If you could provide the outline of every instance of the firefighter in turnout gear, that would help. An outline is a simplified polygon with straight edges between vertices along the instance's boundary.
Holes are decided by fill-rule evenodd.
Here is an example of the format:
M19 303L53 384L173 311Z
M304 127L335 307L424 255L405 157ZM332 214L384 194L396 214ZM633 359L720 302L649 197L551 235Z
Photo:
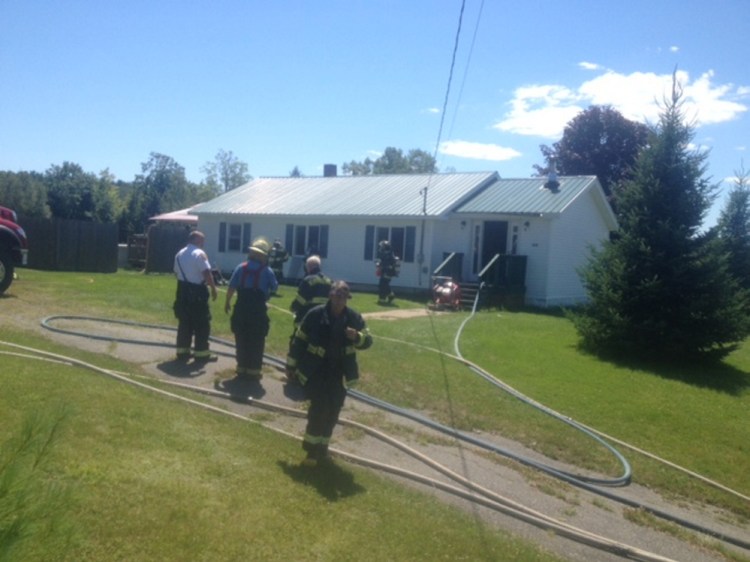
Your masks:
M351 295L348 285L342 281L336 281L331 287L328 302L312 309L307 313L295 334L288 360L290 368L296 369L298 377L310 402L307 417L307 424L302 446L307 455L303 465L314 466L327 458L329 442L343 406L347 391L358 381L359 375L356 351L369 348L372 344L372 338L361 315L346 305Z
M280 239L276 239L273 244L268 254L268 265L274 273L278 283L281 284L283 281L283 265L289 260L289 254L284 247Z
M378 302L383 303L387 302L390 303L394 300L395 295L390 286L392 277L398 277L400 266L400 260L394 253L388 240L382 240L378 245L376 265L376 273L379 277L378 290Z
M269 331L270 325L266 302L278 286L274 273L267 265L267 259L270 246L266 240L260 238L255 240L249 248L248 260L238 265L233 272L229 282L225 304L225 312L230 313L233 295L237 292L237 301L232 312L230 324L235 337L237 372L237 379L260 380L266 337Z
M321 260L319 256L313 254L305 261L305 276L299 285L296 297L292 302L290 308L294 315L294 328L290 340L290 349L296 331L307 312L316 306L324 304L328 301L332 280L321 271ZM293 370L287 369L287 382L294 384L296 381Z
M209 305L209 287L213 301L218 297L208 258L203 248L205 243L205 235L199 231L194 231L189 234L187 245L178 252L175 256L173 269L178 281L173 310L178 322L176 341L176 359L181 360L188 360L191 354L191 344L195 343L193 355L196 362L204 362L218 359L209 350L210 325L211 317Z

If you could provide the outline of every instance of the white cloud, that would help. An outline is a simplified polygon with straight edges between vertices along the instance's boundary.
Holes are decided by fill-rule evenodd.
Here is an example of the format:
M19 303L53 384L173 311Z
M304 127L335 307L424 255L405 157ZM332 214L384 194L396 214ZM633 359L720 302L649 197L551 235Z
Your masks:
M514 149L504 147L494 144L487 144L458 140L441 142L439 150L441 154L465 158L494 161L505 161L522 156L522 154Z
M611 105L629 119L644 122L657 120L660 110L659 103L671 92L672 76L637 72L625 75L609 71L580 85L579 92L591 105ZM678 79L681 83L685 82L685 76L678 72Z
M500 122L492 126L501 131L524 135L551 138L559 138L568 122L587 106L594 105L610 105L629 119L644 122L656 122L665 100L671 97L672 75L638 72L623 74L608 70L598 76L581 84L576 89L558 85L539 85L525 86L515 90L513 99L510 103L511 109ZM749 109L741 100L750 94L750 87L713 83L714 71L708 71L692 82L688 73L684 71L677 71L677 79L683 90L684 110L688 119L694 120L697 126L730 121Z
M596 70L600 69L600 65L594 63L583 61L578 64L578 66L586 70Z
M670 52L675 53L679 52L680 48L677 46L670 46L669 50Z
M562 134L565 124L583 109L578 103L581 98L577 93L565 87L556 85L538 85L521 87L515 90L515 98L510 102L512 108L505 119L493 126L502 131L525 135L554 138Z
M437 114L438 114L442 111L438 108L434 107L431 107L424 110L423 111L424 113Z
M738 89L731 84L712 86L713 70L703 74L694 82L685 86L686 109L695 113L699 125L718 123L734 120L739 114L747 111L748 107L736 101L729 99Z

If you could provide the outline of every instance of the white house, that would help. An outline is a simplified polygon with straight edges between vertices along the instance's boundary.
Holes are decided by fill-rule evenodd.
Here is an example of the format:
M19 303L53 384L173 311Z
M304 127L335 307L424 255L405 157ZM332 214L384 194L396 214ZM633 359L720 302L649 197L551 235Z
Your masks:
M401 261L401 275L391 283L396 290L430 290L433 272L450 256L447 270L462 282L476 282L486 265L494 259L525 261L525 274L519 282L525 286L525 304L539 306L569 305L585 301L586 295L576 270L586 262L591 247L596 246L617 228L617 222L595 176L558 177L556 186L545 178L501 179L496 172L415 175L347 176L259 178L192 209L206 237L206 249L213 264L225 273L244 260L250 240L261 235L271 241L280 239L292 256L284 271L286 278L301 279L303 259L313 251L322 257L324 271L334 279L344 279L356 286L374 286L377 282L374 263L378 241L388 238Z

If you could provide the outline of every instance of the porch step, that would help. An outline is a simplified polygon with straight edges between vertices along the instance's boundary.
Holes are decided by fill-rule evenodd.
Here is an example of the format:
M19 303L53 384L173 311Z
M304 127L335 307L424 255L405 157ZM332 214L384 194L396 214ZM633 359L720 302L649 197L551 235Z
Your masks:
M476 296L479 291L479 283L460 282L459 284L461 288L461 305L464 310L472 310Z

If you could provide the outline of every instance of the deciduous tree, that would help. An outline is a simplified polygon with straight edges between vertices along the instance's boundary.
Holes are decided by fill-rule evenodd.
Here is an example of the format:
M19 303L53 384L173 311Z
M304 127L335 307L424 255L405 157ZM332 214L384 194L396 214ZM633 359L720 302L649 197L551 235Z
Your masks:
M562 175L596 175L613 207L616 207L617 185L626 179L640 151L647 143L649 131L647 126L627 119L614 109L608 106L591 106L571 120L565 128L562 139L551 146L541 145L540 149L545 160L545 166L534 165L538 174L543 175L548 172L554 159L558 173Z
M252 180L252 176L248 172L248 165L244 162L240 161L231 151L224 151L223 149L218 151L214 160L206 163L200 170L206 175L204 183L217 194L231 190L244 184Z
M122 219L122 226L127 234L140 233L144 231L150 217L166 212L188 207L198 202L194 196L197 186L191 185L186 178L184 167L180 166L173 158L163 154L152 152L148 161L142 164L142 173L136 176L132 186L132 192Z
M65 161L61 166L53 165L45 173L44 180L47 190L47 200L52 216L58 218L104 222L114 221L116 204L114 198L117 194L111 189L113 179L106 170L98 177L92 173L84 171L80 165Z
M405 156L402 150L391 147L387 147L382 155L374 161L368 158L361 162L352 161L342 165L343 174L354 175L395 174L412 174L437 172L436 162L433 156L420 149L412 149Z
M6 207L14 209L18 214L24 217L31 217L48 218L51 214L47 201L47 189L44 183L44 176L37 172L19 172L1 171L0 176L0 204Z

